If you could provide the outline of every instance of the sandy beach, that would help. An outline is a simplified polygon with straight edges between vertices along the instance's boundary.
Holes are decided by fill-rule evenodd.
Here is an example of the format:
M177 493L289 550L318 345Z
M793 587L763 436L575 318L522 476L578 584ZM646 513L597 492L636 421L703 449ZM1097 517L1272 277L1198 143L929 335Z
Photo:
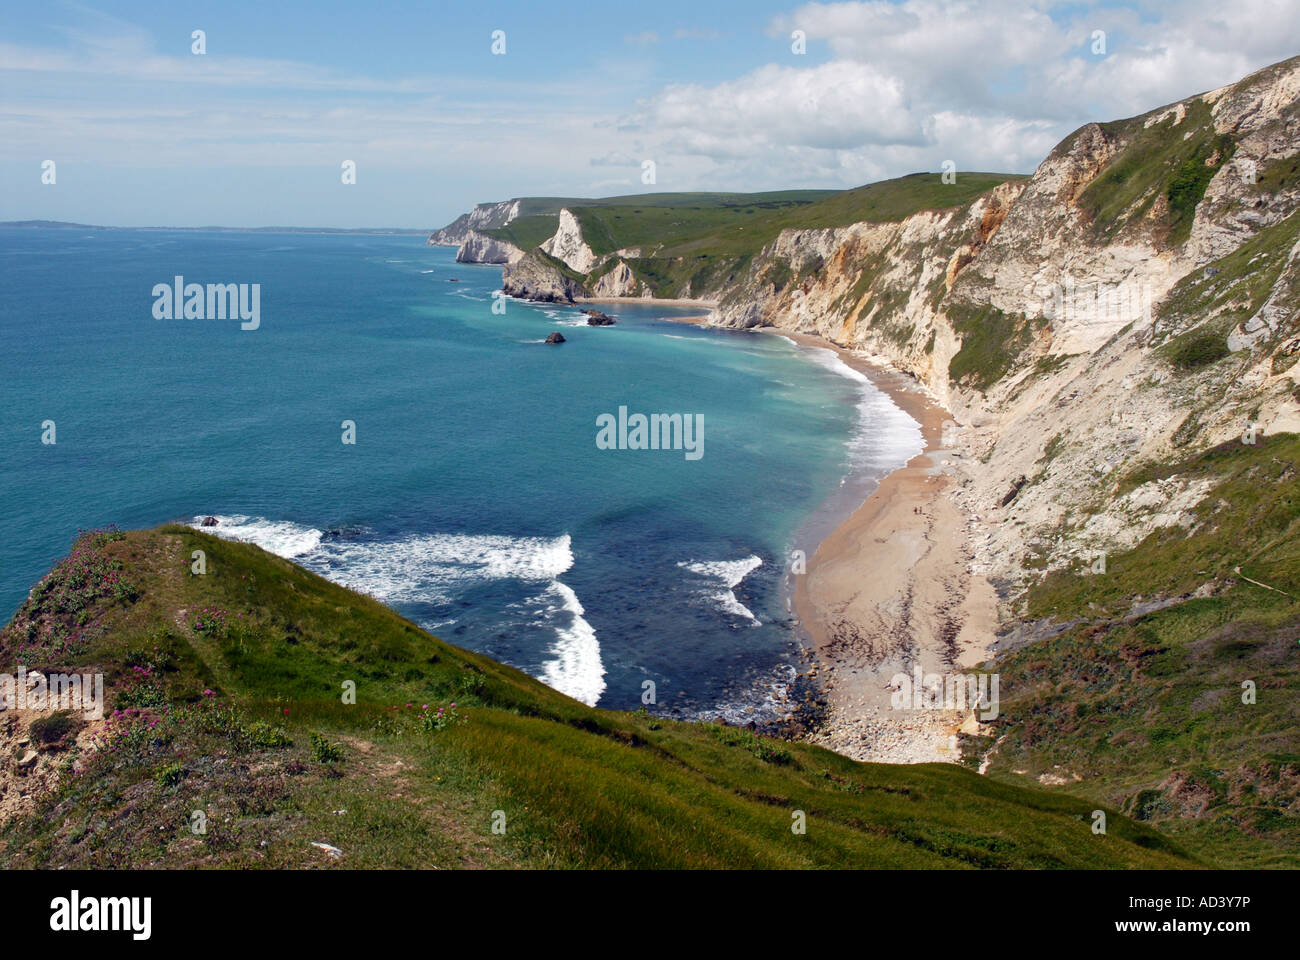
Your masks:
M891 678L919 666L925 674L957 674L986 661L996 625L996 593L984 577L971 574L970 518L947 493L960 479L961 451L944 448L944 425L953 418L914 378L821 337L774 328L758 328L756 332L783 336L803 346L831 349L848 365L863 374L921 426L924 449L904 466L883 478L876 490L819 545L804 574L793 576L793 608L812 658L808 673L828 703L825 724L806 738L857 760L891 763L954 762L959 759L953 738L959 729L975 730L971 712L893 708ZM708 316L667 318L680 322L708 324Z
M954 674L984 661L996 621L996 598L990 583L970 573L969 520L946 492L952 486L959 454L942 448L943 426L952 417L910 377L879 365L820 337L772 330L803 345L834 349L844 362L866 375L921 426L926 449L902 468L886 476L867 500L819 545L804 575L795 577L793 604L814 656L810 673L828 702L827 724L808 739L860 760L901 763L957 760L951 739L970 713L894 709L891 705L890 677L919 665L926 673Z

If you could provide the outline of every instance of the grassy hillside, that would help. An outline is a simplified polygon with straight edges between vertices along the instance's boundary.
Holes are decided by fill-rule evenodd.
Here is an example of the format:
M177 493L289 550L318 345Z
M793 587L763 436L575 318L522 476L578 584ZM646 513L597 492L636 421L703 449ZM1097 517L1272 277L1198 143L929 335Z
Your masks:
M634 244L659 242L654 229L695 229L715 226L732 221L739 211L770 211L805 207L813 202L838 195L838 190L791 190L755 193L653 193L604 198L520 198L518 216L508 224L485 232L500 239L507 240L526 250L538 246L555 234L560 210L580 211L585 234L589 219L598 237L587 239L598 254ZM606 219L617 228L631 227L631 234L641 239L606 245Z
M760 194L660 194L593 202L581 201L566 204L580 223L583 239L598 257L623 249L637 249L641 256L624 258L634 275L659 296L697 296L716 291L741 277L755 256L785 229L819 229L845 226L860 222L896 222L925 209L942 209L964 205L996 186L1018 176L973 172L959 174L953 184L944 184L939 174L919 173L842 192L794 191ZM536 205L528 207L530 214L493 233L526 248L543 241L552 234L558 220L537 213ZM586 280L588 288L616 266L612 259L594 269Z
M747 730L586 708L510 668L441 642L381 605L249 545L226 542L184 526L147 531L86 533L0 633L0 655L33 668L102 670L114 714L97 734L106 748L90 752L75 717L30 724L10 713L2 721L10 746L25 735L62 772L58 788L0 826L0 864L6 867L379 866L685 867L1176 867L1197 865L1157 832L1111 811L1106 836L1090 832L1093 801L1007 785L946 764L903 767L859 764L815 746L762 739ZM206 552L206 574L190 570L194 550ZM806 814L807 833L792 833L793 812ZM341 702L347 682L355 683L356 704ZM206 832L193 832L197 810L206 820ZM340 847L337 858L312 842Z
M1149 115L1101 125L1106 132L1127 142L1123 148L1081 194L1078 204L1092 216L1098 236L1113 239L1129 224L1151 219L1152 209L1159 203L1159 213L1154 222L1172 244L1186 241L1198 206L1212 177L1232 156L1236 144L1230 136L1217 134L1208 104L1195 99L1182 117L1171 111L1162 121L1147 126Z
M1188 102L1184 112L1165 107L1160 122L1152 122L1162 111L1101 125L1105 133L1123 145L1079 197L1079 205L1092 216L1096 237L1112 241L1132 230L1153 231L1156 239L1175 245L1187 241L1197 209L1212 178L1235 157L1239 133L1217 131L1209 103L1196 97ZM1259 165L1253 192L1263 200L1295 187L1300 166L1292 156L1278 156ZM1285 140L1292 137L1300 105L1294 101L1282 109L1280 115L1255 134ZM1292 68L1300 57L1272 65L1236 83L1233 92L1246 90Z
M1300 559L1300 436L1263 437L1253 446L1234 441L1175 465L1142 470L1119 483L1115 497L1149 481L1210 481L1213 487L1197 509L1191 531L1176 527L1156 532L1131 551L1107 556L1105 574L1063 570L1047 577L1028 594L1028 617L1070 628L1001 659L1002 715L992 736L966 744L972 757L991 749L989 775L1007 782L1031 782L1045 773L1066 779L1060 791L1122 809L1226 865L1300 867ZM1255 684L1255 703L1243 703L1243 681Z
M728 256L753 255L785 229L817 229L844 226L859 222L897 222L923 209L940 209L963 205L996 186L1021 176L973 172L960 174L953 184L944 184L938 174L918 173L845 191L788 191L748 194L708 194L666 193L593 200L531 198L522 205L520 216L508 226L492 233L529 249L553 235L560 207L568 207L580 221L586 242L598 256L629 247L654 248L664 257L697 255Z

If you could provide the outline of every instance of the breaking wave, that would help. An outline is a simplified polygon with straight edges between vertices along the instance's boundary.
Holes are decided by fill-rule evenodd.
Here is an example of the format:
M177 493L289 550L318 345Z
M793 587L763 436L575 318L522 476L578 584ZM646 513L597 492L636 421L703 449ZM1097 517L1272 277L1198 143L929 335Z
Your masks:
M748 608L737 599L734 590L747 576L762 565L762 560L755 554L740 560L696 561L681 561L677 565L690 571L705 579L707 583L701 593L715 604L723 612L749 620L757 627L761 623Z

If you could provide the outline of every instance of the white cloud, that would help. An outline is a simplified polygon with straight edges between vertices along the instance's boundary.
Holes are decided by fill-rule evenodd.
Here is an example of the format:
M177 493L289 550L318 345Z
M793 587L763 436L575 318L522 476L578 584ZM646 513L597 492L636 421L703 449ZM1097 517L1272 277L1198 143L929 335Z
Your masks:
M625 152L619 151L612 151L602 155L591 158L589 162L591 166L615 166L640 167L641 160Z
M587 56L565 60L529 84L505 75L375 77L295 60L233 57L211 47L206 57L189 56L186 43L160 50L152 33L91 11L63 48L0 43L0 162L27 175L45 157L125 171L165 169L277 170L306 182L336 183L340 159L358 160L365 183L378 189L390 169L427 183L434 221L448 219L470 202L533 193L572 195L642 189L637 171L643 159L656 160L658 190L752 190L812 186L851 186L956 162L958 170L1029 171L1067 134L1085 121L1129 116L1232 80L1292 54L1300 29L1300 0L1190 0L1174 5L1135 0L1125 6L1045 0L875 0L805 4L767 23L773 61L724 75L710 58L708 76L730 76L721 82L657 84L665 59L693 48L647 49L662 37L650 30ZM48 192L33 188L5 206L11 217L38 216ZM409 207L409 196L392 187L376 222L397 222ZM665 35L677 40L718 40L716 32L680 27ZM808 55L794 56L787 39L795 27L808 34ZM1106 30L1107 56L1089 53L1091 33ZM751 24L739 23L731 35L739 49ZM289 210L272 219L307 221Z
M740 182L751 188L861 183L866 175L878 177L939 168L949 158L960 170L1031 171L1060 139L1086 121L1126 117L1240 78L1253 70L1297 53L1288 47L1300 33L1300 3L1277 0L1242 0L1229 10L1214 0L1193 0L1175 5L1140 3L1129 8L1021 0L872 0L807 4L769 22L768 35L784 39L796 28L806 33L810 51L717 85L672 85L644 101L622 121L665 156L687 157L706 187ZM1106 56L1091 53L1093 30L1106 31Z

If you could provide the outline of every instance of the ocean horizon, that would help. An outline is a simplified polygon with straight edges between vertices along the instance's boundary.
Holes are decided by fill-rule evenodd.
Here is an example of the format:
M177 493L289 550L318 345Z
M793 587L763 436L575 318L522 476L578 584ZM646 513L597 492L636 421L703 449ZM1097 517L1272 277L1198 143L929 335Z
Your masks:
M218 521L208 532L252 543L378 599L440 637L510 664L589 705L635 710L651 681L660 713L775 722L793 707L799 648L788 597L791 557L812 554L821 536L863 500L879 478L921 451L919 426L832 351L801 347L785 337L709 329L674 321L700 308L636 302L599 305L619 321L613 327L589 327L579 307L501 299L500 267L455 263L454 251L402 236L13 229L0 229L0 261L9 280L4 296L1 467L6 478L5 536L0 539L0 604L9 616L82 528ZM184 284L257 283L259 320L158 318L155 288ZM603 449L597 440L602 417L625 419L666 413L699 424L698 449ZM568 342L543 344L553 330Z

